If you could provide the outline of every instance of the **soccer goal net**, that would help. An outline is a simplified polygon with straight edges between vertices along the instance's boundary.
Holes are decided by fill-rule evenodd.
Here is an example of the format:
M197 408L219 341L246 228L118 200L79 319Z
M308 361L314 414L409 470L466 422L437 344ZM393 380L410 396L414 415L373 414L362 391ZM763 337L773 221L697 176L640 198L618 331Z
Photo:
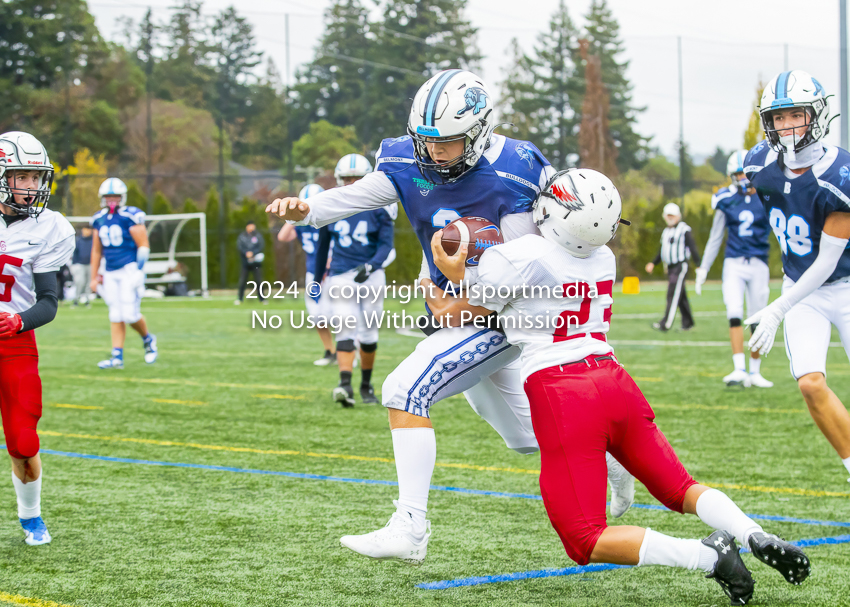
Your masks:
M150 259L145 265L146 285L156 286L182 282L199 286L204 298L208 295L207 253L206 232L206 217L204 213L182 213L184 214L147 215L145 219L151 250ZM78 231L91 223L91 217L81 216L68 216L67 218Z

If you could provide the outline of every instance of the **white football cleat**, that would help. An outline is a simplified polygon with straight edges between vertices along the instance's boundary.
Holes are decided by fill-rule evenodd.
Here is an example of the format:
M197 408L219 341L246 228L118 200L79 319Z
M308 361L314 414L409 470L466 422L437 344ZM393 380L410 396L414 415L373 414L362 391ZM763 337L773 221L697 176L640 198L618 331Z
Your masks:
M426 529L424 535L418 540L413 533L413 523L409 516L401 512L395 511L386 526L373 532L362 535L348 535L341 538L341 545L365 556L377 559L394 559L413 564L421 564L426 557L428 540L431 534L430 521L426 521ZM398 508L398 503L394 501L394 505Z
M634 504L635 494L634 477L612 456L606 452L606 458L608 469L608 482L611 489L611 495L610 512L612 517L619 518L623 516L630 508Z
M761 388L770 388L774 386L773 382L766 379L759 373L750 373L750 385Z
M124 369L123 358L116 357L112 357L112 358L101 361L97 364L100 369Z
M28 519L19 519L25 534L25 543L32 546L42 545L50 543L52 539L41 516Z
M723 378L724 383L729 387L735 386L746 387L750 387L750 374L743 370L736 370Z
M158 354L157 343L157 339L154 334L150 334L148 339L144 344L145 353L144 355L144 359L147 364L153 364L157 359Z

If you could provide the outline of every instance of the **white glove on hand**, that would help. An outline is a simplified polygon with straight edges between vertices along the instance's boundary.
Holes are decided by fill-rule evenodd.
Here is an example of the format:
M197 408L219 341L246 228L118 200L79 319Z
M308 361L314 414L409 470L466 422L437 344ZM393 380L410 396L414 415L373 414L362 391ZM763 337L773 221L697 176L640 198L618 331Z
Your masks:
M758 351L763 356L767 355L773 346L775 335L786 313L776 301L745 320L744 324L749 326L757 323L758 326L749 341L748 346L752 352Z
M696 269L696 274L695 291L697 295L701 295L702 285L706 282L707 276L708 271L700 267Z

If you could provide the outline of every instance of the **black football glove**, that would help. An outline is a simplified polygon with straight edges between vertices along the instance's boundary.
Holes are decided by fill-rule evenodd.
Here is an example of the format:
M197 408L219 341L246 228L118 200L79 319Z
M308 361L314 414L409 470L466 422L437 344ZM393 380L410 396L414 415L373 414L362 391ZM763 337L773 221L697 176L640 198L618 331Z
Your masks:
M356 267L357 273L354 278L355 283L363 283L368 279L371 274L373 269L370 264L363 264L363 265Z

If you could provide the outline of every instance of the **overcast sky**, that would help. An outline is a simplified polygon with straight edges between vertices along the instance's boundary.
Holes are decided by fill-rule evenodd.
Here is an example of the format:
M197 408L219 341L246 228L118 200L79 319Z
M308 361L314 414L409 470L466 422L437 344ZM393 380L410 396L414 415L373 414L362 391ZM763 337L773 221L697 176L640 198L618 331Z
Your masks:
M672 154L679 134L677 36L683 37L684 137L694 155L711 154L717 146L729 151L741 145L759 80L766 81L784 69L787 43L789 68L806 70L816 77L835 98L830 101L833 114L838 113L839 60L838 0L713 0L704 3L691 0L607 0L620 24L636 104L647 108L639 116L638 129L666 154ZM469 0L468 17L479 30L478 45L484 56L482 75L496 91L507 67L509 41L515 36L524 50L530 50L548 28L549 17L558 6L558 0ZM259 48L273 59L282 73L285 67L284 14L290 13L291 70L310 60L323 30L323 13L330 0L255 0L235 3L238 11L252 21ZM139 20L150 4L158 21L167 20L171 0L153 0L135 5L113 0L94 0L88 4L106 38L115 39L119 30L117 20L124 15ZM581 25L591 0L566 0L572 20ZM212 13L234 3L230 0L205 0L205 10ZM838 144L840 119L835 121L828 142Z

